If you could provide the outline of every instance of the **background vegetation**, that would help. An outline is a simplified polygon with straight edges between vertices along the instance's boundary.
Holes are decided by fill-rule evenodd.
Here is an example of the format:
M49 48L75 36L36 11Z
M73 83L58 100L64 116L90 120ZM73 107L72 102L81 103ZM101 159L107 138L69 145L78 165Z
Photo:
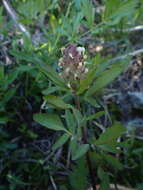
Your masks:
M120 189L119 184L130 189L143 190L143 166L142 127L139 131L139 136L133 127L128 130L127 123L134 117L142 117L142 107L132 106L135 100L129 102L127 94L130 92L142 92L142 45L143 39L142 35L143 25L143 0L105 0L101 1L91 0L16 0L10 1L2 0L0 3L0 190L58 190L85 190L96 184L100 186L102 190L107 190L111 188L111 184L115 184L115 189ZM64 79L59 74L65 71L59 65L60 57L67 57L61 49L69 47L72 43L85 48L85 54L87 58L84 61L85 66L88 70L87 74L82 78L72 80L68 78ZM68 86L69 82L71 87Z

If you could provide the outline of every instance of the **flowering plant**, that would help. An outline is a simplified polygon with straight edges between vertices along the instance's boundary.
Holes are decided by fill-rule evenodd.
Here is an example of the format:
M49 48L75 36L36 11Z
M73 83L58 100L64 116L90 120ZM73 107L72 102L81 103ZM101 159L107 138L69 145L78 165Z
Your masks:
M85 48L83 47L79 47L75 44L72 44L65 48L62 48L62 51L63 57L59 59L59 67L61 67L62 71L61 70L60 75L67 83L68 87L75 88L76 88L76 82L74 81L78 81L83 78L84 78L86 74L88 71L88 69L85 64L85 59L87 58L85 54Z
M34 120L40 124L50 129L57 131L61 131L61 137L54 143L52 150L55 152L65 145L68 145L66 168L74 168L73 163L81 164L81 167L84 167L84 174L79 174L85 187L80 187L82 184L73 185L75 189L85 190L88 184L84 180L89 174L90 178L90 183L95 190L99 178L102 184L106 178L106 186L109 187L109 177L105 168L113 162L114 167L118 169L122 169L122 165L119 160L109 154L111 153L116 156L120 151L119 144L117 140L125 131L125 128L118 122L113 123L111 127L107 128L103 124L102 119L100 125L96 120L100 118L104 118L105 112L95 99L99 96L98 93L102 89L116 77L120 74L123 69L120 64L115 67L108 64L92 64L88 69L85 61L87 57L85 54L85 48L78 46L75 44L69 44L66 48L62 48L62 56L59 60L58 66L60 70L59 74L52 70L52 76L49 71L50 67L45 71L47 66L43 67L44 72L50 79L54 86L50 86L44 97L44 105L47 105L46 109L46 113L39 113L34 115ZM72 172L70 177L74 179L74 175ZM101 162L102 159L106 162Z

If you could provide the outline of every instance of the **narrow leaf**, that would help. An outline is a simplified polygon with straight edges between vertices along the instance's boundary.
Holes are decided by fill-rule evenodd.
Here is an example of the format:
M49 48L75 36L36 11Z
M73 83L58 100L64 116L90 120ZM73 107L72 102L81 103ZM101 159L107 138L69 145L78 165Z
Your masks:
M9 118L7 117L0 117L0 124L6 124L9 120Z
M68 108L65 112L65 118L67 125L68 128L71 133L74 134L77 124L76 123L75 118L69 109Z
M59 130L68 131L64 128L63 124L60 119L58 115L52 114L42 113L38 113L40 114L35 114L34 116L34 120L45 127L49 129L55 130Z
M108 174L100 167L98 169L98 177L99 177L101 181L100 188L102 190L109 190L110 188L110 183Z
M85 90L89 88L89 86L92 82L95 76L95 74L96 66L95 66L90 70L89 71L85 77L86 78L81 79L80 84L80 86L77 92L77 95L79 95L85 91Z
M78 109L74 108L72 108L74 116L77 122L77 123L79 127L82 122L82 119L83 117L81 113Z
M83 144L79 146L76 151L74 155L73 156L72 160L76 160L83 156L85 153L86 155L86 153L89 149L89 144Z
M117 158L112 156L113 155L105 154L104 157L106 159L107 163L114 167L114 168L119 170L123 169L123 166Z
M119 77L119 74L123 71L123 67L121 65L115 66L108 70L104 72L98 77L93 85L92 87L91 85L91 89L90 87L86 94L86 96L90 96L97 92L99 90L103 88L113 81L118 75Z
M65 82L63 80L53 68L46 64L40 63L39 62L41 72L45 74L49 79L53 81L56 85L64 87L66 89L68 89L68 87L66 87Z
M66 143L70 136L70 135L66 133L60 137L53 146L53 150L54 150L60 147Z
M47 96L46 97L45 95L44 100L48 101L46 102L58 108L64 109L68 109L73 107L69 104L66 104L61 98L53 95L49 95Z
M118 122L114 123L112 127L107 128L105 132L101 134L99 138L96 140L95 139L95 144L97 145L101 145L110 143L114 143L114 141L124 133L126 129L125 128L125 127Z
M57 86L53 86L55 87L50 87L42 91L43 96L44 95L48 95L55 92L60 91L66 91L65 88L64 88Z
M99 108L101 107L97 102L95 98L90 96L86 96L85 95L84 100L90 104L94 107Z
M99 112L98 112L89 116L85 117L84 120L87 120L85 121L96 119L100 117L105 114L105 111L101 111Z
M76 161L76 165L73 167L72 171L69 176L69 178L70 184L72 188L70 189L75 190L85 190L87 189L88 179L87 181L88 173L88 169L86 165L86 161L85 157L82 158Z

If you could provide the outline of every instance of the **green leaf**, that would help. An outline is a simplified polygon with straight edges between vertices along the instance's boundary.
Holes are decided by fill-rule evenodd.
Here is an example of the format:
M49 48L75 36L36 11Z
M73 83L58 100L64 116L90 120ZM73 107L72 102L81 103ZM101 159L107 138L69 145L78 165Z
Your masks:
M122 72L124 67L121 65L118 65L114 66L110 69L104 72L98 77L93 85L93 87L92 85L86 93L85 96L90 96L94 94L95 93L109 84Z
M105 111L102 111L98 112L89 116L85 117L84 120L87 121L99 118L100 117L105 114Z
M30 183L27 183L22 180L19 176L16 176L9 174L7 176L8 181L11 183L18 185L24 185L22 186L26 185L30 185Z
M34 69L34 66L32 65L20 65L17 69L18 72L28 72Z
M93 6L92 2L89 0L86 0L82 1L82 6L83 4L82 8L83 12L82 10L83 14L83 16L84 14L87 21L88 26L91 27L92 27L94 23L95 9Z
M78 95L82 94L85 90L89 88L89 87L93 81L98 75L101 71L102 73L104 69L105 70L109 64L110 63L105 62L106 60L102 58L98 55L92 60L92 63L89 68L89 70L85 77L84 78L80 80L80 84L79 88L77 92L77 96Z
M116 169L120 170L123 169L123 166L117 158L112 156L108 154L104 154L104 157L107 162L108 163Z
M90 150L89 155L91 160L92 166L93 164L95 168L101 165L102 165L106 163L104 162L102 154L100 153L94 152L96 151L92 152Z
M38 64L36 65L39 66L37 65L41 63L41 61L38 56L34 54L33 56L33 52L31 53L32 52L28 52L22 51L22 52L17 50L13 50L13 48L10 52L13 56L20 60L25 60L23 61L29 62L34 64Z
M89 144L81 144L83 145L79 145L79 146L74 153L73 158L72 156L72 160L76 160L80 158L81 157L86 154L86 153L89 149Z
M4 77L4 66L2 65L0 65L0 85L2 81L3 83Z
M109 20L115 12L117 9L117 8L118 7L114 6L118 4L120 6L121 4L121 0L117 0L111 1L113 0L108 0L107 2L106 0L105 7L105 8L103 12L103 17L104 21L107 20Z
M0 115L0 124L6 124L9 120L9 118L7 117L1 117Z
M118 24L121 20L121 19L126 18L128 20L136 14L136 8L139 2L138 0L133 0L135 1L130 0L123 2L121 0L117 0L111 1L113 0L108 0L107 2L106 0L105 11L103 17L105 22L106 22L107 25L114 25ZM119 4L118 5L118 6L115 5Z
M108 174L100 167L99 166L98 170L97 174L98 172L98 177L99 177L101 181L100 186L100 190L109 190L110 188L110 182Z
M105 132L101 134L99 138L96 140L95 139L95 144L98 145L109 144L107 143L111 144L109 143L115 143L113 142L117 140L116 139L122 135L126 130L126 128L118 122L115 122L113 125L113 126L107 128Z
M16 70L12 72L8 75L7 74L7 78L5 77L6 80L4 84L4 88L7 89L10 84L11 84L17 79L18 75L18 71Z
M93 82L93 78L94 79L96 75L95 74L96 68L95 64L89 71L85 77L86 78L84 78L80 80L80 84L79 88L77 92L77 96L78 95L82 94L85 90L89 88L89 85Z
M73 187L70 189L77 190L86 190L87 188L87 182L88 170L86 166L86 161L85 157L82 158L76 161L76 164L72 170L72 171L69 176L70 185Z
M1 6L0 7L0 30L3 28L4 22L3 9L5 7Z
M73 114L74 114L75 120L77 124L77 130L76 130L78 138L81 138L82 134L82 129L80 129L84 126L83 125L82 121L83 117L81 113L78 109L74 108L72 108Z
M85 95L84 100L93 106L93 107L100 108L102 106L99 105L94 97L86 96Z
M65 112L65 118L67 125L68 128L71 133L74 134L75 132L76 127L77 125L75 121L75 118L69 109L68 108Z
M68 109L73 107L69 104L66 104L61 98L53 95L47 95L49 96L45 96L44 99L44 101L45 99L47 103L51 104L51 105L56 107L57 108L64 109Z
M3 100L2 98L2 103L3 105L9 102L15 94L18 87L15 87L10 89L4 94Z
M74 116L77 122L78 126L80 126L82 122L82 119L83 117L81 113L78 109L74 108L72 108Z
M59 187L60 189L61 190L69 190L66 188L67 187L63 185Z
M39 62L39 66L42 73L43 73L52 81L57 85L63 87L67 90L69 90L69 88L64 84L66 84L63 80L54 69L47 64L44 64Z
M79 12L73 17L73 21L72 34L73 36L77 34L78 29L80 26L81 21L83 17L83 14L80 12ZM68 35L69 37L69 34Z
M119 149L119 144L118 143L114 141L114 144L112 141L106 144L98 145L100 149L106 152L117 154L118 154L122 151Z
M54 130L58 130L67 131L64 127L63 124L60 119L58 115L54 114L40 113L38 114L34 114L34 117L33 117L35 121L47 128L50 129Z
M52 146L53 150L55 150L60 147L66 143L70 136L70 135L66 133L60 137L53 146L53 148Z
M55 92L60 91L68 91L64 89L66 88L64 88L57 86L55 87L50 87L42 91L43 96L44 95L48 95Z
M29 1L21 2L20 3L18 7L18 10L20 13L21 14L28 20L36 19L38 15L38 13L45 12L45 9L44 0L39 0L41 1L37 0L27 0Z
M71 140L70 141L69 148L71 151L71 153L72 157L73 157L78 147L78 138L76 136L72 136Z

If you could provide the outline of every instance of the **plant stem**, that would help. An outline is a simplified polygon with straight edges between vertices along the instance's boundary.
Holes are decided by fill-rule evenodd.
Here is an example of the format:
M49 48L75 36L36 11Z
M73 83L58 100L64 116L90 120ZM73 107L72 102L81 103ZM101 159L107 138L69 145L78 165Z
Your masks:
M86 157L86 158L89 171L90 176L93 189L94 190L96 190L96 182L94 172L92 166L90 156L88 151Z
M90 176L93 189L94 190L96 190L96 182L95 175L93 170L91 161L90 157L89 152L87 152L86 157L87 164L89 171ZM82 127L82 131L84 143L87 144L88 143L87 136L87 132L85 127ZM79 97L75 95L75 102L76 106L79 111L81 110L80 101Z

